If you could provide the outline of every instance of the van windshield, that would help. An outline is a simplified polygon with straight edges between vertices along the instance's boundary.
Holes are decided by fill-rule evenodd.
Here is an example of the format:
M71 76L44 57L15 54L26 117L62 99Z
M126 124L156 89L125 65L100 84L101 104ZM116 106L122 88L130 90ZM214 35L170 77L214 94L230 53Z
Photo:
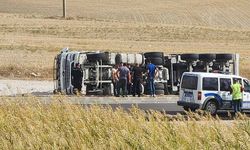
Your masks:
M184 75L182 80L181 87L182 88L188 89L197 90L198 77L196 76Z

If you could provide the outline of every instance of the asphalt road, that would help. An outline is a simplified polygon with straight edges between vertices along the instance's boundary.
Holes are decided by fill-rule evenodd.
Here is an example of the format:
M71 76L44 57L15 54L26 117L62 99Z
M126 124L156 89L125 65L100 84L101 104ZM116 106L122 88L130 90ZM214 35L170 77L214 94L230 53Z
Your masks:
M138 108L146 111L149 110L155 110L159 111L164 112L170 115L175 115L178 113L185 115L183 108L177 105L178 97L179 96L173 95L170 95L166 96L162 96L154 98L150 97L118 97L120 98L114 97L95 97L97 96L91 97L84 96L82 97L72 96L64 97L66 101L72 104L74 104L86 106L95 105L110 106L114 109L117 107L121 107L125 110L128 110L134 106L138 107ZM228 117L228 111L218 111L218 115L221 119L226 120L230 120L233 119ZM42 97L44 103L48 103L49 102L51 98L47 97ZM246 114L248 116L250 116L249 110ZM231 110L231 115L233 115L232 111Z
M40 98L41 103L46 104L50 104L53 100L54 99L58 100L58 99L64 102L72 104L86 106L95 105L110 106L113 108L121 107L126 110L128 110L134 106L138 107L138 108L146 111L149 110L155 110L159 111L164 112L170 115L175 115L178 113L185 115L183 108L177 105L178 97L179 96L175 96L171 95L158 97L154 98L150 97L118 97L120 98L114 97L100 97L92 96L94 97L82 96L68 96L46 95L42 95L44 96L39 96ZM226 117L228 116L228 112L226 111L218 111L218 114L221 118L226 120L231 118ZM247 113L247 116L250 116L249 110ZM14 96L13 99L15 98Z
M72 104L83 105L87 105L87 106L95 104L98 105L107 106L111 106L112 108L121 107L126 110L127 110L135 106L143 110L151 110L164 111L169 114L174 114L178 113L183 112L183 111L182 107L178 106L177 105L178 96L168 96L154 97L156 98L150 97L103 97L99 97L75 96L66 96L68 97L63 97L64 101L68 102ZM50 103L53 98L45 96L41 97L41 101L46 104Z

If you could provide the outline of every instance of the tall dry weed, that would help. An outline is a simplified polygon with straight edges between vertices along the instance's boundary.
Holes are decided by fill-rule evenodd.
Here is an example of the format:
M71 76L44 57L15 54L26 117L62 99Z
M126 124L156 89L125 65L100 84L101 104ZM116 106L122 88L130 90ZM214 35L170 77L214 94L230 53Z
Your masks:
M6 98L1 98L0 113L0 149L250 149L249 141L250 135L250 120L246 118L230 121L223 121L218 119L214 119L200 115L201 117L189 115L189 119L178 118L170 118L165 114L155 111L145 112L134 107L128 112L120 108L113 109L108 106L100 106L94 105L89 107L83 106L72 105L62 97L52 98L49 104L45 105L43 101L36 97L22 97L14 99Z

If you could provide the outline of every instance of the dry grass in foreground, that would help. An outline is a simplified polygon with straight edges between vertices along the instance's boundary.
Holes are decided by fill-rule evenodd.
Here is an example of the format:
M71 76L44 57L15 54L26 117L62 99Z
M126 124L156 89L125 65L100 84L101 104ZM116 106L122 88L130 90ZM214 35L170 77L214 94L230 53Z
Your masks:
M129 113L121 109L112 110L111 108L107 108L96 106L85 108L79 106L67 104L66 102L59 102L60 98L55 98L51 105L43 105L37 102L39 99L35 97L27 97L25 98L16 98L15 101L5 98L1 98L0 113L0 149L249 149L250 145L249 141L250 135L250 121L246 118L242 120L234 120L231 122L226 122L209 117L200 117L199 121L193 117L189 117L188 121L183 120L181 116L169 122L169 118L158 112L152 112L145 117L145 113L137 108L131 109Z

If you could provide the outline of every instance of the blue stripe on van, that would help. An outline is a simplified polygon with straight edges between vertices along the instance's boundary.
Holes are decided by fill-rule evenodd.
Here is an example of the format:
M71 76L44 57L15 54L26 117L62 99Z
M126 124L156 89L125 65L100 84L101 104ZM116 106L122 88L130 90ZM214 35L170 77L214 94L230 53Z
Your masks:
M222 100L223 100L220 95L219 95L215 93L207 93L206 92L205 97L211 96L215 98L218 102L221 106L222 104Z

